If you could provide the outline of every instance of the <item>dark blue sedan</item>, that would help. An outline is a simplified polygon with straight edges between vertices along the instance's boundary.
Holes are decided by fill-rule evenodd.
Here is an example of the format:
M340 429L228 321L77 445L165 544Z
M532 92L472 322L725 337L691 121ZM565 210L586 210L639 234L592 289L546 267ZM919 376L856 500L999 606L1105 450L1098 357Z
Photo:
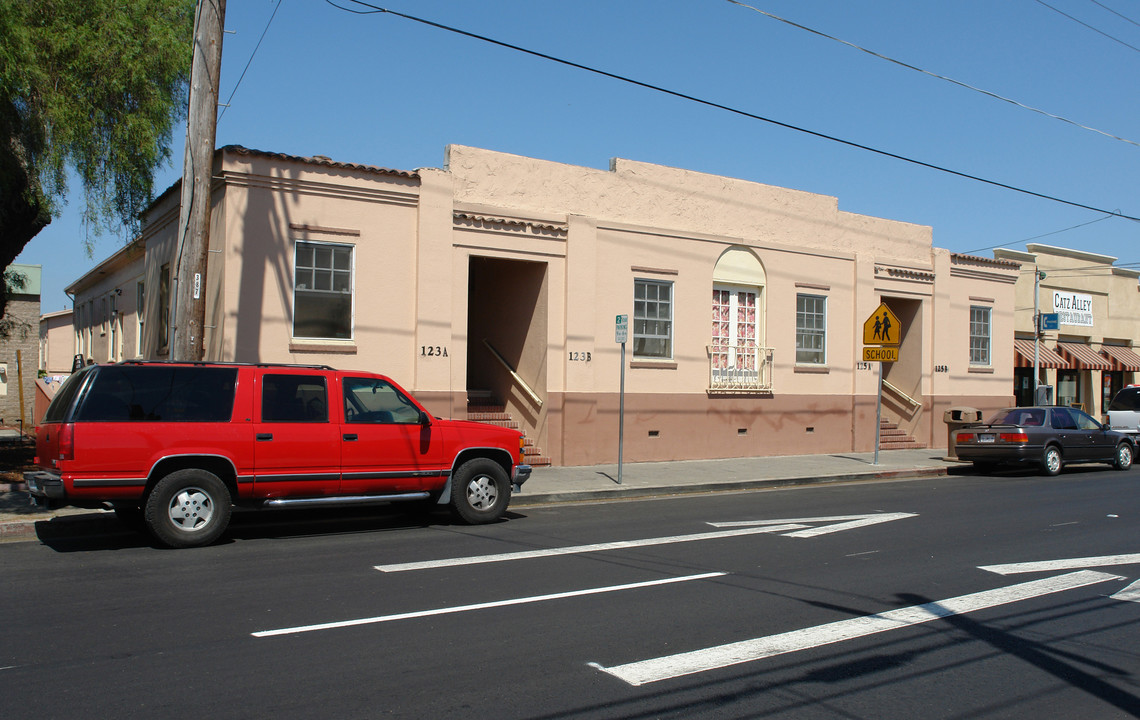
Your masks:
M965 427L956 432L956 454L959 459L973 462L976 468L987 469L1005 463L1027 463L1039 465L1047 476L1057 475L1065 464L1089 462L1105 462L1120 470L1126 470L1132 466L1135 448L1129 436L1110 429L1079 409L1059 406L1014 407L998 411L984 424Z

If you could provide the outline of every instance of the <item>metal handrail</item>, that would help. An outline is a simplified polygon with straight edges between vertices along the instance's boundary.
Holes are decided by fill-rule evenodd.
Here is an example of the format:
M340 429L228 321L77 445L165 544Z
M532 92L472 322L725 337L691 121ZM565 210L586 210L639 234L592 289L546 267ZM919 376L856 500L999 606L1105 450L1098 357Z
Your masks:
M905 400L913 407L918 408L923 404L915 400L906 393L902 391L885 379L882 382L885 387L890 389L891 391Z
M543 405L543 401L529 385L515 370L501 354L484 338L482 342L492 354L503 366L537 407L541 409Z

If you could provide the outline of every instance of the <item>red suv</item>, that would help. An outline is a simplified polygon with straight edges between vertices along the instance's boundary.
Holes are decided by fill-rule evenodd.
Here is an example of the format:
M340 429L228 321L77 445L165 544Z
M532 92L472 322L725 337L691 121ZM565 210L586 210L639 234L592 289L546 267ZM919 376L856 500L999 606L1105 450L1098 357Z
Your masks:
M481 423L434 418L392 380L377 374L308 366L130 362L88 367L69 378L55 396L36 432L36 471L24 474L31 495L40 505L111 508L128 524L145 527L160 543L176 548L211 544L226 529L233 505L260 508L360 504L397 501L431 501L448 505L462 521L482 524L502 518L512 493L530 476L531 468L523 463L521 432Z

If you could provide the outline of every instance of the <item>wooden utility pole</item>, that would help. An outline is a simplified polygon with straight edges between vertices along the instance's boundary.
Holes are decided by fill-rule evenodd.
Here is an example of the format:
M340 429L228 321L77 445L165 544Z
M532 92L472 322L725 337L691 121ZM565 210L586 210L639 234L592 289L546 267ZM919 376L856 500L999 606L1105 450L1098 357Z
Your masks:
M197 361L203 359L206 301L206 276L209 241L212 171L215 142L225 4L225 0L197 0L184 169L181 187L181 200L170 325L173 336L170 340L171 361Z

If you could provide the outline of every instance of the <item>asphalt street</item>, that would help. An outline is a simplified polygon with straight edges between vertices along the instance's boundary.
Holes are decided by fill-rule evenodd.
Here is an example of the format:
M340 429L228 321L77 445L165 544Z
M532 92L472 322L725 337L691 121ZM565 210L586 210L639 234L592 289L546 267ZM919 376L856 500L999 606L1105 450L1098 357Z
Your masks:
M503 523L475 528L452 524L446 515L409 516L392 509L353 514L239 515L223 544L186 551L155 550L141 536L116 531L0 546L0 600L10 612L0 642L0 715L6 718L151 717L655 718L660 717L884 718L1135 717L1140 713L1140 605L1128 596L1140 575L1140 471L1117 472L1098 467L1072 469L1053 479L1015 471L992 477L968 475L638 500L520 507Z

